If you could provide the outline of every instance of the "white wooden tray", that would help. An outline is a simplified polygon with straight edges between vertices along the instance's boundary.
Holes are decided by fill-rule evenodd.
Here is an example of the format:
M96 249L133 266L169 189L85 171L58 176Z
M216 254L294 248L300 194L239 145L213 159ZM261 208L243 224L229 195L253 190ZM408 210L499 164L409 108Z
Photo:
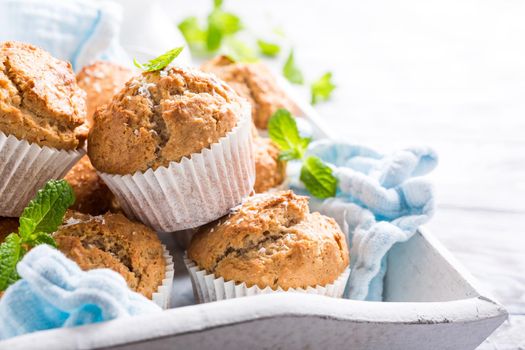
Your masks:
M470 276L426 230L422 229L411 240L395 247L389 257L389 267L385 283L385 302L363 302L312 295L284 293L277 295L263 295L175 308L159 314L115 320L105 323L67 329L58 329L34 333L0 342L0 349L89 349L93 348L158 350L165 349L306 349L398 349L402 350L441 349L470 350L477 346L506 319L507 314L504 308L478 289ZM179 277L174 292L185 292L184 279Z
M507 318L506 310L478 287L469 273L422 227L408 242L396 245L389 256L389 267L385 279L384 302L363 302L312 295L287 293L255 296L198 305L194 305L189 279L181 261L182 250L178 249L172 236L166 234L162 237L177 260L172 309L158 314L116 320L104 323L68 329L58 329L33 333L0 342L0 349L12 350L21 349L146 349L150 350L173 349L337 349L398 349L402 350L441 349L473 350ZM329 137L329 133L319 120L312 108L299 102L305 118L314 124L314 138Z

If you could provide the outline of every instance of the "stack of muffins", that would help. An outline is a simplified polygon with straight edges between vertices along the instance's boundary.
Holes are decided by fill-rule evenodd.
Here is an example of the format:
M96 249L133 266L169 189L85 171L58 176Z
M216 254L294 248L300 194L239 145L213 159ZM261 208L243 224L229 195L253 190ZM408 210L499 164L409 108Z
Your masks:
M198 301L204 302L277 291L294 291L341 297L349 272L349 257L345 237L333 219L309 211L307 198L282 189L286 187L286 163L279 159L279 148L268 139L260 137L254 125L264 130L271 115L279 108L298 109L280 89L262 64L235 63L224 57L219 57L202 66L200 70L169 66L159 71L137 73L113 63L97 62L83 69L75 79L70 65L29 44L6 42L0 44L0 215L0 234L16 229L16 217L34 194L47 180L63 177L72 185L77 200L54 236L59 249L83 269L112 268L124 278L130 288L167 307L173 279L173 262L155 232L170 233L176 236L189 232L193 235L185 259ZM88 154L83 157L86 138Z

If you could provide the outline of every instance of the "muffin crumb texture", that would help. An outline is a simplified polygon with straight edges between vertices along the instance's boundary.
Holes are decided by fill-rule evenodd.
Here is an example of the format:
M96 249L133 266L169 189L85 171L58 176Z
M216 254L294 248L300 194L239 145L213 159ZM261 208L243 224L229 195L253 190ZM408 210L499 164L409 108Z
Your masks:
M2 42L0 46L0 131L8 135L12 135L19 139L40 145L60 149L70 150L82 146L88 130L82 126L85 120L86 111L85 102L85 93L78 87L70 64L55 58L45 51L29 44L14 42Z
M145 72L129 81L107 106L98 109L94 117L94 124L90 132L88 148L91 161L97 170L112 174L131 174L137 171L145 171L150 168L154 170L162 166L167 167L171 161L178 162L183 158L199 152L216 142L234 128L242 111L243 104L240 97L228 86L211 75L196 70L174 67L167 71L155 72Z
M141 224L132 222L122 215L108 213L102 216L92 216L69 211L63 224L54 235L59 249L68 257L73 260L84 270L99 268L110 268L123 276L131 289L140 293L151 299L153 294L162 283L166 269L162 246L155 232Z
M132 78L133 74L132 70L120 65L111 62L103 61L97 61L85 67L76 75L77 85L87 93L87 123L90 127L93 123L93 115L97 108L110 102L112 97L124 87L126 82Z
M113 194L98 175L91 164L87 154L68 172L64 178L71 186L75 194L75 202L70 209L84 213L94 215L99 215L115 208L116 200Z
M344 271L349 263L349 255L345 237L335 221L318 213L309 213L307 197L297 196L291 191L260 194L248 198L242 205L233 209L231 214L217 222L203 227L193 238L188 251L188 257L200 267L208 272L239 283L244 282L249 286L256 285L260 288L270 287L274 289L305 288L309 286L324 285L334 282Z
M278 148L269 138L254 137L254 153L256 172L256 177L254 187L254 191L257 193L262 193L274 188L282 184L286 177L286 162L279 159L279 154L280 152Z
M201 66L201 70L214 74L228 84L241 96L247 99L250 103L252 107L252 118L257 128L262 129L267 129L268 121L276 110L280 108L288 109L291 113L295 115L299 114L299 110L295 103L288 97L284 91L277 83L273 75L267 67L261 63L238 63L225 56L218 56Z

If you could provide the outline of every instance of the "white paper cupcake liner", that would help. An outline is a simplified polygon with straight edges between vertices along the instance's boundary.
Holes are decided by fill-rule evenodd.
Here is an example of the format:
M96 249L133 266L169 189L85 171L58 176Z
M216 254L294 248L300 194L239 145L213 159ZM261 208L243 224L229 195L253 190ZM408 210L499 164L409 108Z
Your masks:
M350 273L350 268L348 268L332 283L322 286L319 285L305 288L291 288L285 291L281 288L275 289L268 287L262 289L257 286L248 287L245 283L236 284L234 281L226 281L221 277L217 278L214 274L208 274L205 270L201 269L191 260L184 254L184 262L189 272L192 283L194 295L197 302L202 303L217 301L255 295L284 292L292 292L321 295L338 298L342 298Z
M0 216L15 217L20 216L24 208L35 195L37 191L43 187L46 182L52 179L61 179L84 154L85 150L61 150L44 146L42 147L34 143L30 143L24 140L20 140L13 136L0 132Z
M137 172L132 175L119 175L100 173L101 177L118 199L127 215L136 218L160 232L172 232L197 227L212 221L227 214L230 208L235 207L252 191L255 177L255 169L252 146L251 119L251 107L246 103L237 125L226 135L213 145L178 162L171 162L168 167L160 167L156 170L148 169L145 173Z
M158 288L157 292L152 294L152 301L164 309L168 309L170 305L171 291L172 291L174 275L174 264L173 259L165 245L162 245L163 251L163 256L165 261L166 267L164 278L161 285Z

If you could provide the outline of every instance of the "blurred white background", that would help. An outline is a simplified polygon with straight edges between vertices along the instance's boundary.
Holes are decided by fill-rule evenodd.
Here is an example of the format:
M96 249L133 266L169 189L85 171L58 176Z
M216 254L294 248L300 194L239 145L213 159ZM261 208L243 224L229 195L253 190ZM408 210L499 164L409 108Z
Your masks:
M440 165L433 175L438 199L438 212L429 227L455 255L508 309L512 315L509 321L479 349L525 349L525 2L521 0L399 0L344 1L338 0L309 1L291 0L225 0L224 7L240 16L246 25L262 36L276 26L283 28L287 39L295 49L295 58L307 77L314 79L329 70L333 72L337 87L332 100L316 108L336 136L351 141L358 142L387 151L421 142L434 147L440 155ZM211 0L160 1L166 14L176 22L189 15L204 15L209 11Z

